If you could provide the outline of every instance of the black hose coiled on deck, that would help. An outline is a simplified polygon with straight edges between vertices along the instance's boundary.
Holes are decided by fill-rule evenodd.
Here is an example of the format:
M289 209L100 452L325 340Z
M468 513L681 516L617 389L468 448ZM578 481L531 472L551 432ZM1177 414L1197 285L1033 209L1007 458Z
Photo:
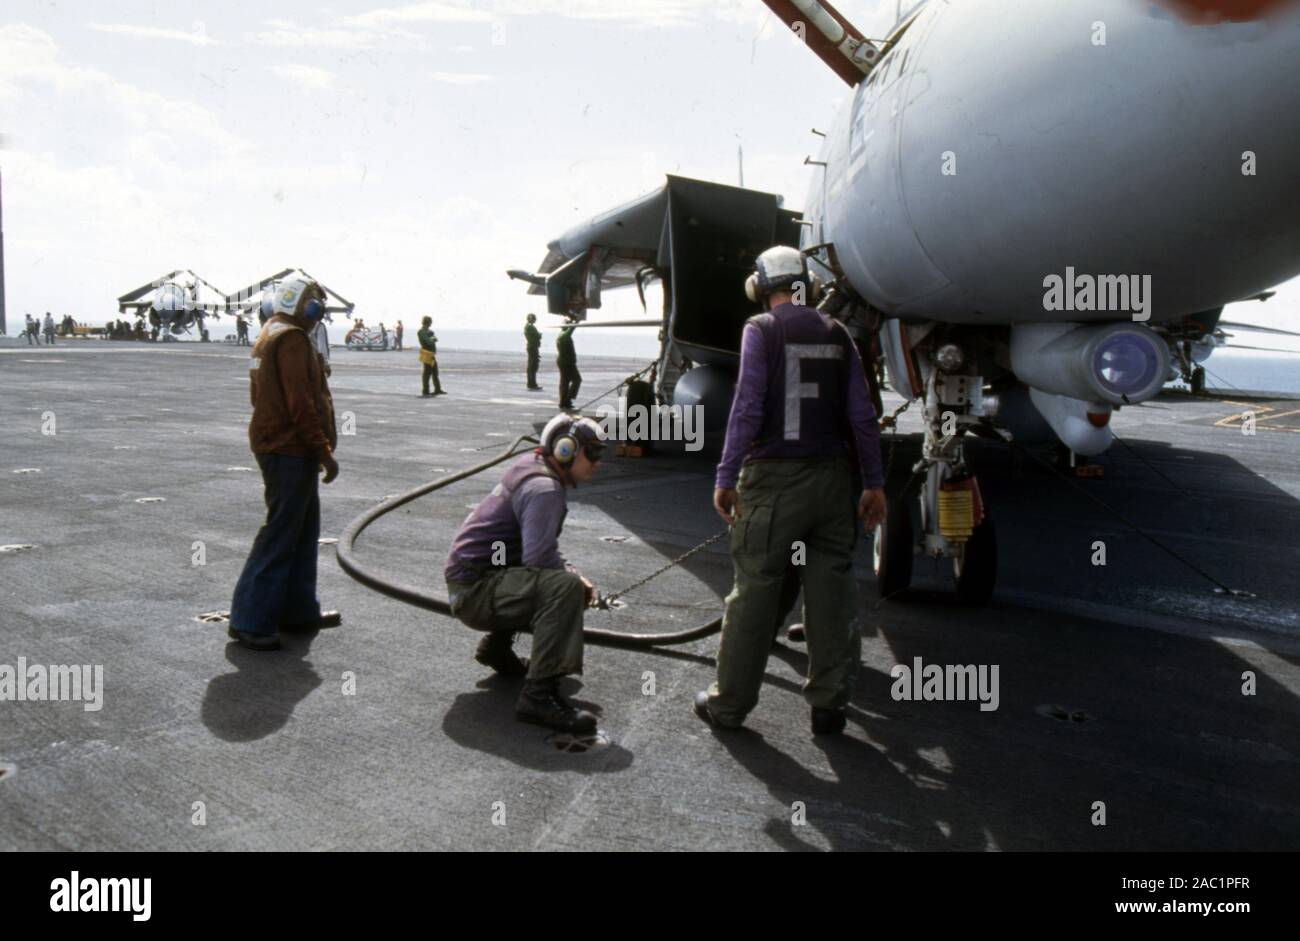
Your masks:
M524 452L516 449L522 444L538 444L536 439L525 435L518 438L503 452L485 462L425 484L385 501L353 520L340 537L337 547L337 558L344 571L367 587L407 604L452 617L449 603L446 599L415 587L388 580L362 566L354 557L355 542L366 528L381 517L414 500L459 481L471 477ZM721 628L721 617L701 626L681 632L658 634L634 634L600 629L584 628L584 640L599 645L638 649L685 644L717 633Z

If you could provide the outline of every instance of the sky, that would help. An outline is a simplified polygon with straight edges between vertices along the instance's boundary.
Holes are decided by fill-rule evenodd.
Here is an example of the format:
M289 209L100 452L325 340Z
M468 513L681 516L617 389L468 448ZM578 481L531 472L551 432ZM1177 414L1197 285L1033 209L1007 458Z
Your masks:
M81 4L8 0L0 13L0 145L10 324L47 309L93 323L116 316L115 297L172 270L190 268L228 292L289 266L303 268L351 301L370 322L432 314L444 326L516 328L526 312L544 313L544 304L503 272L540 265L547 243L572 225L661 185L668 172L735 184L742 144L746 185L782 194L799 209L810 172L801 162L818 148L810 127L825 127L847 89L756 0L445 0L383 7L371 2L182 3L116 2ZM895 0L844 3L863 29L892 23ZM635 291L605 298L615 316L639 315Z
M826 128L848 89L757 0L451 0L378 6L384 0L198 3L115 0L86 4L7 0L0 14L0 144L10 332L27 310L98 323L116 316L115 298L176 268L190 268L228 292L289 266L303 268L354 303L369 323L432 315L441 326L517 330L525 312L544 313L544 303L504 276L506 268L536 268L548 242L570 226L661 185L666 172L736 184L741 145L746 186L784 195L789 208L801 208L811 170L802 161L820 146L810 128ZM1228 314L1292 328L1300 321L1300 283L1293 282L1272 302ZM896 0L843 0L837 6L869 36L880 36L894 20ZM611 292L599 317L639 316L635 292Z

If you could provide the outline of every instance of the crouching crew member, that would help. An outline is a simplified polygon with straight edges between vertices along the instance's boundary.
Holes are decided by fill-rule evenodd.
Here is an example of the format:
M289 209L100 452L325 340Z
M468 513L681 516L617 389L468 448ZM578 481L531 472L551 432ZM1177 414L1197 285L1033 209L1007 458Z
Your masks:
M477 648L476 660L502 674L528 677L515 705L517 718L565 732L588 732L596 729L596 716L571 705L559 692L558 683L563 676L583 672L583 611L595 598L595 586L569 565L559 551L558 538L567 512L566 489L591 479L605 447L597 423L560 414L544 428L539 449L518 458L490 494L468 515L455 536L444 570L453 615L474 629L487 632ZM513 654L514 635L519 632L532 632L531 658L526 662Z
M340 471L333 454L337 441L332 402L323 362L309 337L325 310L325 294L316 282L296 276L279 285L269 306L270 315L251 350L250 397L254 408L248 436L264 480L267 517L256 538L233 594L228 635L250 650L273 650L279 648L279 629L327 627L339 623L339 612L322 612L316 593L320 508L317 473L323 468L326 485L335 479Z
M729 524L735 581L726 603L715 683L695 697L696 714L716 726L739 727L756 704L772 639L772 622L792 558L802 582L809 665L803 693L811 708L813 734L841 733L860 657L856 585L852 575L852 557L857 537L856 515L870 531L881 521L885 507L878 426L858 352L843 326L800 302L810 288L804 258L796 249L779 246L760 254L745 291L768 312L750 318L743 330L740 373L715 484L714 507ZM855 444L863 490L856 494L850 458Z

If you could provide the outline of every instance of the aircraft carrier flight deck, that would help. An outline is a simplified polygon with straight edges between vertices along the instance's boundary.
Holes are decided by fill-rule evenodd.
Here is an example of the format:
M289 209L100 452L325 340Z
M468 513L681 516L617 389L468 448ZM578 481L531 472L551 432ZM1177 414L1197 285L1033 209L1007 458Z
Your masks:
M970 451L999 534L999 583L988 606L957 605L949 574L920 559L907 595L882 602L873 583L869 537L856 549L864 652L845 737L812 738L799 691L806 650L782 635L745 731L717 733L692 715L692 696L711 681L718 637L664 650L633 651L588 645L585 673L563 687L579 703L600 703L600 736L583 744L512 720L517 683L474 663L475 633L454 620L404 605L364 587L339 569L332 543L352 519L387 497L488 458L556 413L554 366L543 368L544 393L524 390L523 353L440 352L444 397L420 399L416 355L335 351L331 383L337 412L353 419L338 448L341 476L322 490L321 601L343 612L341 627L285 637L283 653L267 656L231 643L221 617L264 511L260 476L248 447L247 353L221 344L116 345L87 339L37 349L0 339L0 585L5 662L102 665L102 702L7 703L0 736L0 849L656 849L1292 850L1300 840L1300 409L1294 401L1168 393L1114 417L1119 444L1095 462L1103 477L1063 477L1029 454L981 441ZM613 456L573 495L560 546L604 592L629 585L722 529L710 503L718 441L696 454L668 445L643 458ZM454 529L500 475L492 470L412 503L375 523L357 543L358 558L402 581L442 593L442 566ZM733 573L722 541L628 594L622 609L588 613L587 626L632 632L679 631L719 616ZM894 667L921 663L997 665L996 710L974 702L896 699ZM644 364L585 356L583 393L606 390ZM910 412L901 419L889 488L900 485L918 450L918 426ZM1093 825L1096 802L1105 803L1108 826Z

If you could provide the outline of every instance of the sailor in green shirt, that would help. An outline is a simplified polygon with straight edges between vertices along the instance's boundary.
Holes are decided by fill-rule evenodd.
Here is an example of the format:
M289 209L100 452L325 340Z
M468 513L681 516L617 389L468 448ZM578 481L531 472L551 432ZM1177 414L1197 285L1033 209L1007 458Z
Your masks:
M437 338L432 329L432 320L431 316L425 316L422 321L422 327L417 334L421 349L420 357L423 364L422 383L422 396L446 394L440 384L436 356L436 348ZM430 394L429 387L431 378L434 386L434 391Z
M581 385L581 375L577 367L577 358L572 336L577 321L570 319L568 323L562 330L556 342L557 352L557 364L560 374L560 409L571 409L575 407L573 401Z
M527 389L535 391L542 388L537 382L537 373L539 366L540 355L541 333L535 326L536 318L534 314L528 313L524 331L527 353Z

